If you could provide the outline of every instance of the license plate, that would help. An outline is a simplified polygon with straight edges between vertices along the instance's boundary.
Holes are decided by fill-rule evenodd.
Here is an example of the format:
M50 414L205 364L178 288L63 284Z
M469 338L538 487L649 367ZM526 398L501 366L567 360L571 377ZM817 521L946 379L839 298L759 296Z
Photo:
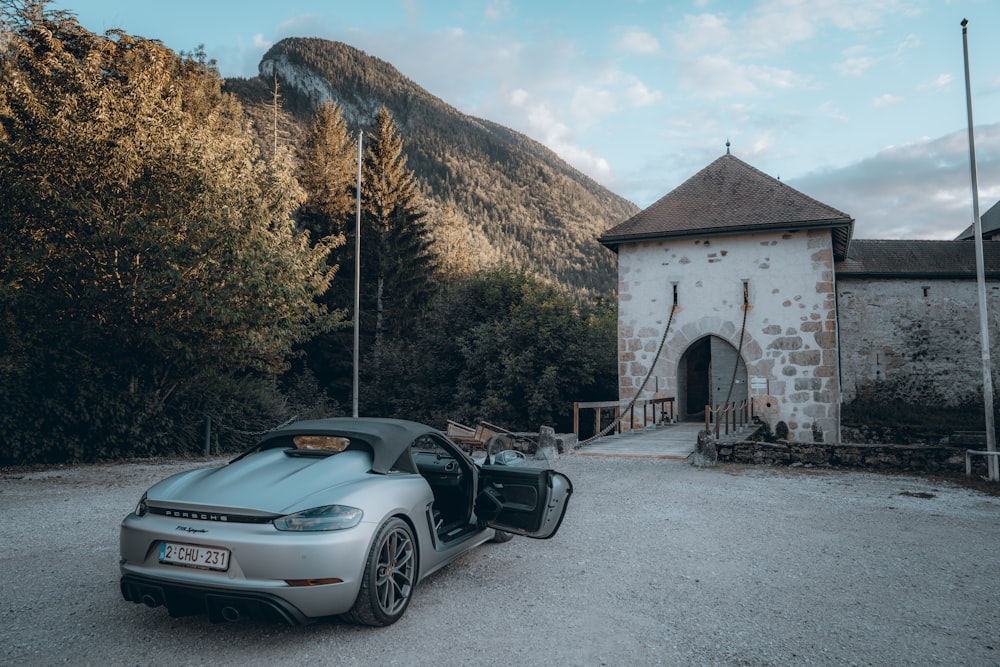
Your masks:
M230 552L228 549L167 542L163 542L160 547L159 556L159 562L208 569L224 571L228 569L229 565Z

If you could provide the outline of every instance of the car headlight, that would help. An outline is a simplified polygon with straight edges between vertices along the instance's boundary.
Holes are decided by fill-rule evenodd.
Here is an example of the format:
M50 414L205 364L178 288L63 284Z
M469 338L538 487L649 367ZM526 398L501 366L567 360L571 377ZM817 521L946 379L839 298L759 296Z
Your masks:
M329 505L306 510L274 519L272 523L278 530L287 531L328 531L348 529L357 525L362 521L363 511L357 508L340 505Z
M147 495L148 494L144 493L138 503L134 510L135 514L140 517L144 516L148 512L147 499Z

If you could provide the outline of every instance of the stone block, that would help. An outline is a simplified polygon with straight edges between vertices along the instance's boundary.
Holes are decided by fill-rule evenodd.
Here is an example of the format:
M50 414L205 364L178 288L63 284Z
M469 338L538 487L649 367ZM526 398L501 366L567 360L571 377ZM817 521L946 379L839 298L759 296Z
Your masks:
M827 405L833 402L833 396L830 391L824 390L814 392L813 399L816 403Z
M799 377L794 379L794 389L798 392L816 392L822 390L822 380L818 378Z
M763 352L759 344L754 340L744 341L743 349L745 357L751 360L755 360L759 359L763 356Z
M799 366L818 366L821 361L821 355L819 350L803 350L801 351L793 351L789 353L789 363Z
M815 341L818 346L823 349L830 349L835 348L837 340L836 334L833 332L817 331L815 334Z
M785 350L800 350L803 346L802 338L798 336L785 336L774 339L768 346L768 349Z

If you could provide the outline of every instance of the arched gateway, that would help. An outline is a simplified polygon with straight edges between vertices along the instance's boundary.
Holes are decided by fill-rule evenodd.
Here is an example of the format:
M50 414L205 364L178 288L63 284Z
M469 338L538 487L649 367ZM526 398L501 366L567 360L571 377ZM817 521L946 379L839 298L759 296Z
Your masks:
M678 407L681 418L691 420L704 419L706 406L720 405L727 401L732 402L745 400L748 396L746 364L737 351L728 341L713 335L709 335L696 340L685 350L678 364L677 381Z

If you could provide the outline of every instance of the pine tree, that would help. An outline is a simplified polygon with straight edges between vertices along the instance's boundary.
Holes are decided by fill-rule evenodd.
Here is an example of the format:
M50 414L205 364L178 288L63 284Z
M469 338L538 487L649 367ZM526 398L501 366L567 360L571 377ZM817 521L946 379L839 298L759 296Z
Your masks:
M361 397L368 411L384 413L387 409L386 399L394 390L392 369L404 357L408 333L416 324L432 296L436 259L432 251L423 208L412 171L407 169L402 140L391 114L383 106L369 132L362 172L362 220L360 265L362 294L361 323L364 356Z
M330 241L334 248L328 260L337 272L338 278L318 300L330 309L345 314L348 320L353 309L355 212L356 208L357 148L350 137L339 106L328 103L319 106L298 150L300 160L299 181L306 193L306 199L296 216L300 227L309 231L314 242ZM348 400L353 372L353 333L342 327L338 330L321 334L306 343L303 348L305 355L304 363L320 384L343 402Z
M342 237L354 217L356 196L356 153L355 144L349 136L340 107L333 103L329 102L318 107L299 150L300 161L299 182L305 191L307 197L297 216L301 226L312 233L314 241L331 236Z
M371 131L362 171L362 268L363 282L367 282L375 310L375 346L387 335L397 336L427 302L430 294L436 259L431 250L430 240L418 194L413 173L407 169L402 140L390 112L382 106Z

